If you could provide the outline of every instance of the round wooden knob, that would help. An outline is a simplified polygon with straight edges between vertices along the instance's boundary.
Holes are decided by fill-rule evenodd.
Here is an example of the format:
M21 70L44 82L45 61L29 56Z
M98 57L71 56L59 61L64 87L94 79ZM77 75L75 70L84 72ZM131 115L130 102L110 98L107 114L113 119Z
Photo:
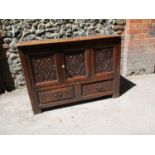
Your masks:
M65 68L65 66L66 65L62 64L62 68Z

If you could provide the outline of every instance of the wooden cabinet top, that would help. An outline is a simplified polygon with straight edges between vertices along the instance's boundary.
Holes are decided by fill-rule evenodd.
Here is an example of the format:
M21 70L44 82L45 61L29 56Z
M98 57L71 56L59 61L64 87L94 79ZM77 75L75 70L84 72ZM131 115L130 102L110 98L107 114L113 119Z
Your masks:
M96 35L94 36L86 36L80 37L68 38L52 39L36 40L29 41L25 41L17 43L17 47L21 47L32 46L50 44L58 44L69 43L88 41L94 40L105 39L119 39L119 40L121 39L121 35L114 35L116 36L112 35Z

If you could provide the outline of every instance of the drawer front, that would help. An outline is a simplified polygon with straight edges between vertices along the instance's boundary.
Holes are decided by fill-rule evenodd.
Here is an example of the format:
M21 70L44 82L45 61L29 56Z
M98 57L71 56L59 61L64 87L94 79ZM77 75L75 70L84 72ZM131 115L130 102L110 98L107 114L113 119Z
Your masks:
M112 91L113 87L113 81L111 80L109 81L104 81L91 83L82 85L82 96L87 96L88 95L95 94L108 91Z
M73 86L68 87L63 88L59 89L51 90L46 91L38 92L38 96L39 96L40 103L44 103L55 102L63 100L70 99L75 97L75 91Z

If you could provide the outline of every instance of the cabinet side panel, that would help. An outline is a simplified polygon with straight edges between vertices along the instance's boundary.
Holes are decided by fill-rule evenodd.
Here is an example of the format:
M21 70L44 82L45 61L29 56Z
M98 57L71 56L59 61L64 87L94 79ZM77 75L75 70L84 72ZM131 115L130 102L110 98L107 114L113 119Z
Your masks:
M114 48L114 79L113 83L114 81L113 86L113 98L118 97L119 97L120 93L120 60L121 48L120 43L118 46L117 44Z
M19 49L19 53L21 61L24 74L25 78L28 91L32 107L34 115L35 114L39 113L41 112L41 108L40 110L39 105L36 94L33 87L32 80L32 76L31 78L30 73L28 67L29 64L28 63L26 57L23 52L24 51L20 51Z

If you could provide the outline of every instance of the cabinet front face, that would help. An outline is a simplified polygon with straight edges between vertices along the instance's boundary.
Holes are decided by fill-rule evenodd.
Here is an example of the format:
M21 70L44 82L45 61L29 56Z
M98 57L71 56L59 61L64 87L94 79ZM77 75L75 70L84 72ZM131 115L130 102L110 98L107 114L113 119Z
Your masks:
M32 71L35 83L40 83L50 81L57 81L56 66L55 55L50 53L51 54L38 54L30 55L30 62L32 67Z
M119 74L120 66L120 44L121 38L100 38L92 40L87 39L82 41L80 37L80 40L68 42L54 42L48 43L46 42L42 44L36 44L31 46L32 43L27 46L23 47L21 45L20 55L23 68L32 106L34 113L40 113L42 109L84 100L91 99L108 95L113 95L113 97L119 96L119 84L120 72Z
M112 47L101 47L97 48L94 48L93 51L93 62L94 60L93 66L94 74L97 75L107 72L112 72L113 70L113 54L114 48Z

